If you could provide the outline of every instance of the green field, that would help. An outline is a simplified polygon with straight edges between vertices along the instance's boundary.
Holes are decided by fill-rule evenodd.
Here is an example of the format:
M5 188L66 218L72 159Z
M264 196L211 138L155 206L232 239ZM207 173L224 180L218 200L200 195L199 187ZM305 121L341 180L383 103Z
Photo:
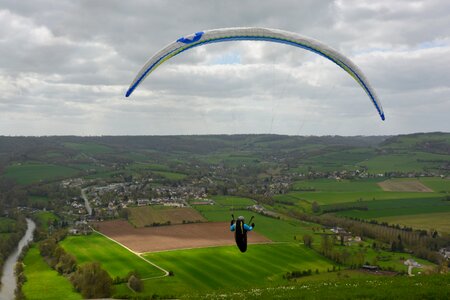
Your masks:
M188 207L174 207L154 206L150 206L132 207L128 208L129 213L128 220L132 224L137 227L151 226L155 223L161 224L165 224L168 222L173 225L174 224L183 224L189 222L202 222L206 220L199 213L199 212L192 208Z
M314 189L315 191L330 192L352 192L356 191L361 192L379 192L383 190L376 184L385 179L375 179L353 180L341 179L343 180L329 179L317 179L315 180L310 180L298 181L293 184L293 190L303 190Z
M416 171L423 171L430 168L432 169L436 169L444 162L450 162L450 157L447 155L436 154L423 152L417 152L409 151L407 154L401 153L382 155L377 156L363 162L360 164L368 168L369 173L375 174L376 173L381 173L393 171L409 172Z
M410 192L386 192L382 191L378 192L366 192L362 191L348 192L302 192L294 191L286 194L273 197L277 200L286 200L295 203L295 200L305 200L311 203L314 201L322 205L341 203L349 202L362 201L379 200L402 199L425 198L435 197L438 198L442 198L442 194L436 193Z
M52 222L59 219L54 213L46 211L40 211L36 213L35 212L35 216L39 225L42 226L43 229L48 230L49 225L53 223Z
M364 201L361 204L365 205L369 210L353 210L338 212L337 214L342 216L355 217L366 219L385 217L403 216L405 215L420 214L442 212L450 212L450 201L443 201L442 196L441 197L431 198L422 198L402 199L386 200Z
M296 220L281 220L264 216L245 210L237 210L233 211L215 206L203 206L199 205L194 207L208 220L214 222L223 222L231 220L231 214L233 213L236 218L240 215L244 216L248 221L251 216L255 216L254 223L256 224L255 231L267 237L273 241L280 242L293 241L295 236L299 237L306 233L311 233L311 227L314 225Z
M101 263L102 267L109 273L111 277L125 277L130 271L136 271L142 278L146 278L163 275L162 271L147 263L138 256L132 253L116 243L97 233L86 236L67 236L60 244L66 251L72 254L76 257L78 264L95 261Z
M375 156L374 150L369 148L364 148L360 149L354 149L348 150L334 151L327 153L319 155L312 155L305 160L301 160L302 167L298 167L296 171L302 172L306 172L309 167L316 171L327 172L325 171L344 170L356 170L361 163ZM310 150L320 149L322 147L309 147Z
M4 174L5 177L15 180L17 183L27 185L25 184L29 184L47 180L52 180L60 178L65 178L70 177L75 175L80 171L75 169L63 166L42 163L32 162L28 162L26 163L17 163L9 166L5 169Z
M450 275L438 275L407 277L405 276L386 276L372 275L350 271L344 271L335 273L327 273L318 276L306 277L297 283L287 283L274 287L238 289L231 288L210 293L206 295L199 294L185 297L189 299L231 299L235 300L248 299L326 299L338 300L357 299L405 299L412 300L435 299L450 299ZM315 277L318 280L311 280Z
M215 202L217 205L225 207L245 207L250 206L255 204L255 201L251 199L235 196L213 196L212 198Z
M424 177L419 179L422 183L430 188L436 192L441 193L450 193L450 178L446 178L428 177Z
M446 212L425 213L397 216L387 216L376 218L377 220L387 222L391 224L397 224L410 227L417 229L432 230L436 230L441 233L450 233L450 209Z
M31 247L25 257L23 262L25 266L24 271L27 280L23 286L22 289L26 299L43 299L41 300L50 299L82 299L81 295L75 292L73 287L67 278L60 275L54 270L47 265L39 253L39 250L35 247Z
M442 198L442 193L414 192L396 192L384 191L379 187L377 183L385 179L344 180L326 179L319 179L315 180L307 180L294 183L294 191L281 195L274 196L274 199L282 202L287 202L298 205L301 200L311 203L314 201L322 205L350 202L361 201L396 199L428 198L435 197ZM434 184L435 180L428 180ZM439 181L439 187L442 187ZM422 182L426 184L429 182Z
M251 245L246 253L241 253L233 246L185 250L150 253L144 256L150 260L166 269L173 271L175 276L161 279L146 283L146 292L150 291L159 294L172 293L176 295L188 291L192 292L205 291L220 288L254 287L287 282L282 277L286 272L296 270L318 270L322 272L332 268L333 263L325 259L312 250L300 245L292 243L285 243L281 244Z

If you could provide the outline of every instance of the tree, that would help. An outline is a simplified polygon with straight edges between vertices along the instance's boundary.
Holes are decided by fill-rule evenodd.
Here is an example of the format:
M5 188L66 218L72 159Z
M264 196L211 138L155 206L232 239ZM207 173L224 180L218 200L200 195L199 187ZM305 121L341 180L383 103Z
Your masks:
M133 275L131 275L128 281L128 284L130 288L137 292L138 292L142 291L143 285L141 279Z
M315 214L316 213L320 212L320 208L319 204L315 201L311 204L312 206L312 210Z
M313 241L313 237L311 235L307 234L306 233L303 237L303 241L306 247L311 248L312 246Z
M402 241L401 235L399 233L398 238L397 251L402 252L404 251L404 247Z
M391 251L393 252L397 251L397 246L395 241L392 241L391 246Z
M321 247L322 253L326 256L328 256L332 251L333 246L333 242L330 238L329 235L324 235L322 236Z
M74 274L71 279L76 289L81 293L84 298L105 298L111 296L113 280L106 271L102 269L100 264L97 262L93 262L81 266Z

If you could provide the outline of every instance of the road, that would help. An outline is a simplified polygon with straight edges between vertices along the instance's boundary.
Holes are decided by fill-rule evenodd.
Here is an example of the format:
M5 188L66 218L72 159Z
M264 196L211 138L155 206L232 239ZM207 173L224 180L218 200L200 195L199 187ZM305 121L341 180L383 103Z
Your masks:
M85 191L87 189L81 189L81 197L84 199L86 211L87 211L89 216L93 215L92 214L92 209L88 200L88 198Z

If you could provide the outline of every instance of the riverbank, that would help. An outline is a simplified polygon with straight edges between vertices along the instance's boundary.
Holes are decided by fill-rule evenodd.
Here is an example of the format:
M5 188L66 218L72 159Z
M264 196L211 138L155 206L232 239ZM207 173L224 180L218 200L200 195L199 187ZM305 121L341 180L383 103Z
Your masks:
M33 239L33 235L36 225L34 221L28 218L26 219L27 225L27 229L24 235L21 240L20 240L16 249L8 258L5 263L3 267L3 273L1 278L0 299L4 300L14 299L14 292L16 288L16 278L14 273L17 260L24 247Z

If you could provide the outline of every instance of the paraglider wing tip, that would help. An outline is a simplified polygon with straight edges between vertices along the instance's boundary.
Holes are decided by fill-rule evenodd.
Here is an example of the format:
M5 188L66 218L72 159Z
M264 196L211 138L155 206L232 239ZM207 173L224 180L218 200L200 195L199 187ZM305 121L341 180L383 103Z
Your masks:
M125 95L125 97L129 97L133 91L131 88L129 89L128 89Z
M384 113L381 113L380 115L382 120L385 121L385 117Z

